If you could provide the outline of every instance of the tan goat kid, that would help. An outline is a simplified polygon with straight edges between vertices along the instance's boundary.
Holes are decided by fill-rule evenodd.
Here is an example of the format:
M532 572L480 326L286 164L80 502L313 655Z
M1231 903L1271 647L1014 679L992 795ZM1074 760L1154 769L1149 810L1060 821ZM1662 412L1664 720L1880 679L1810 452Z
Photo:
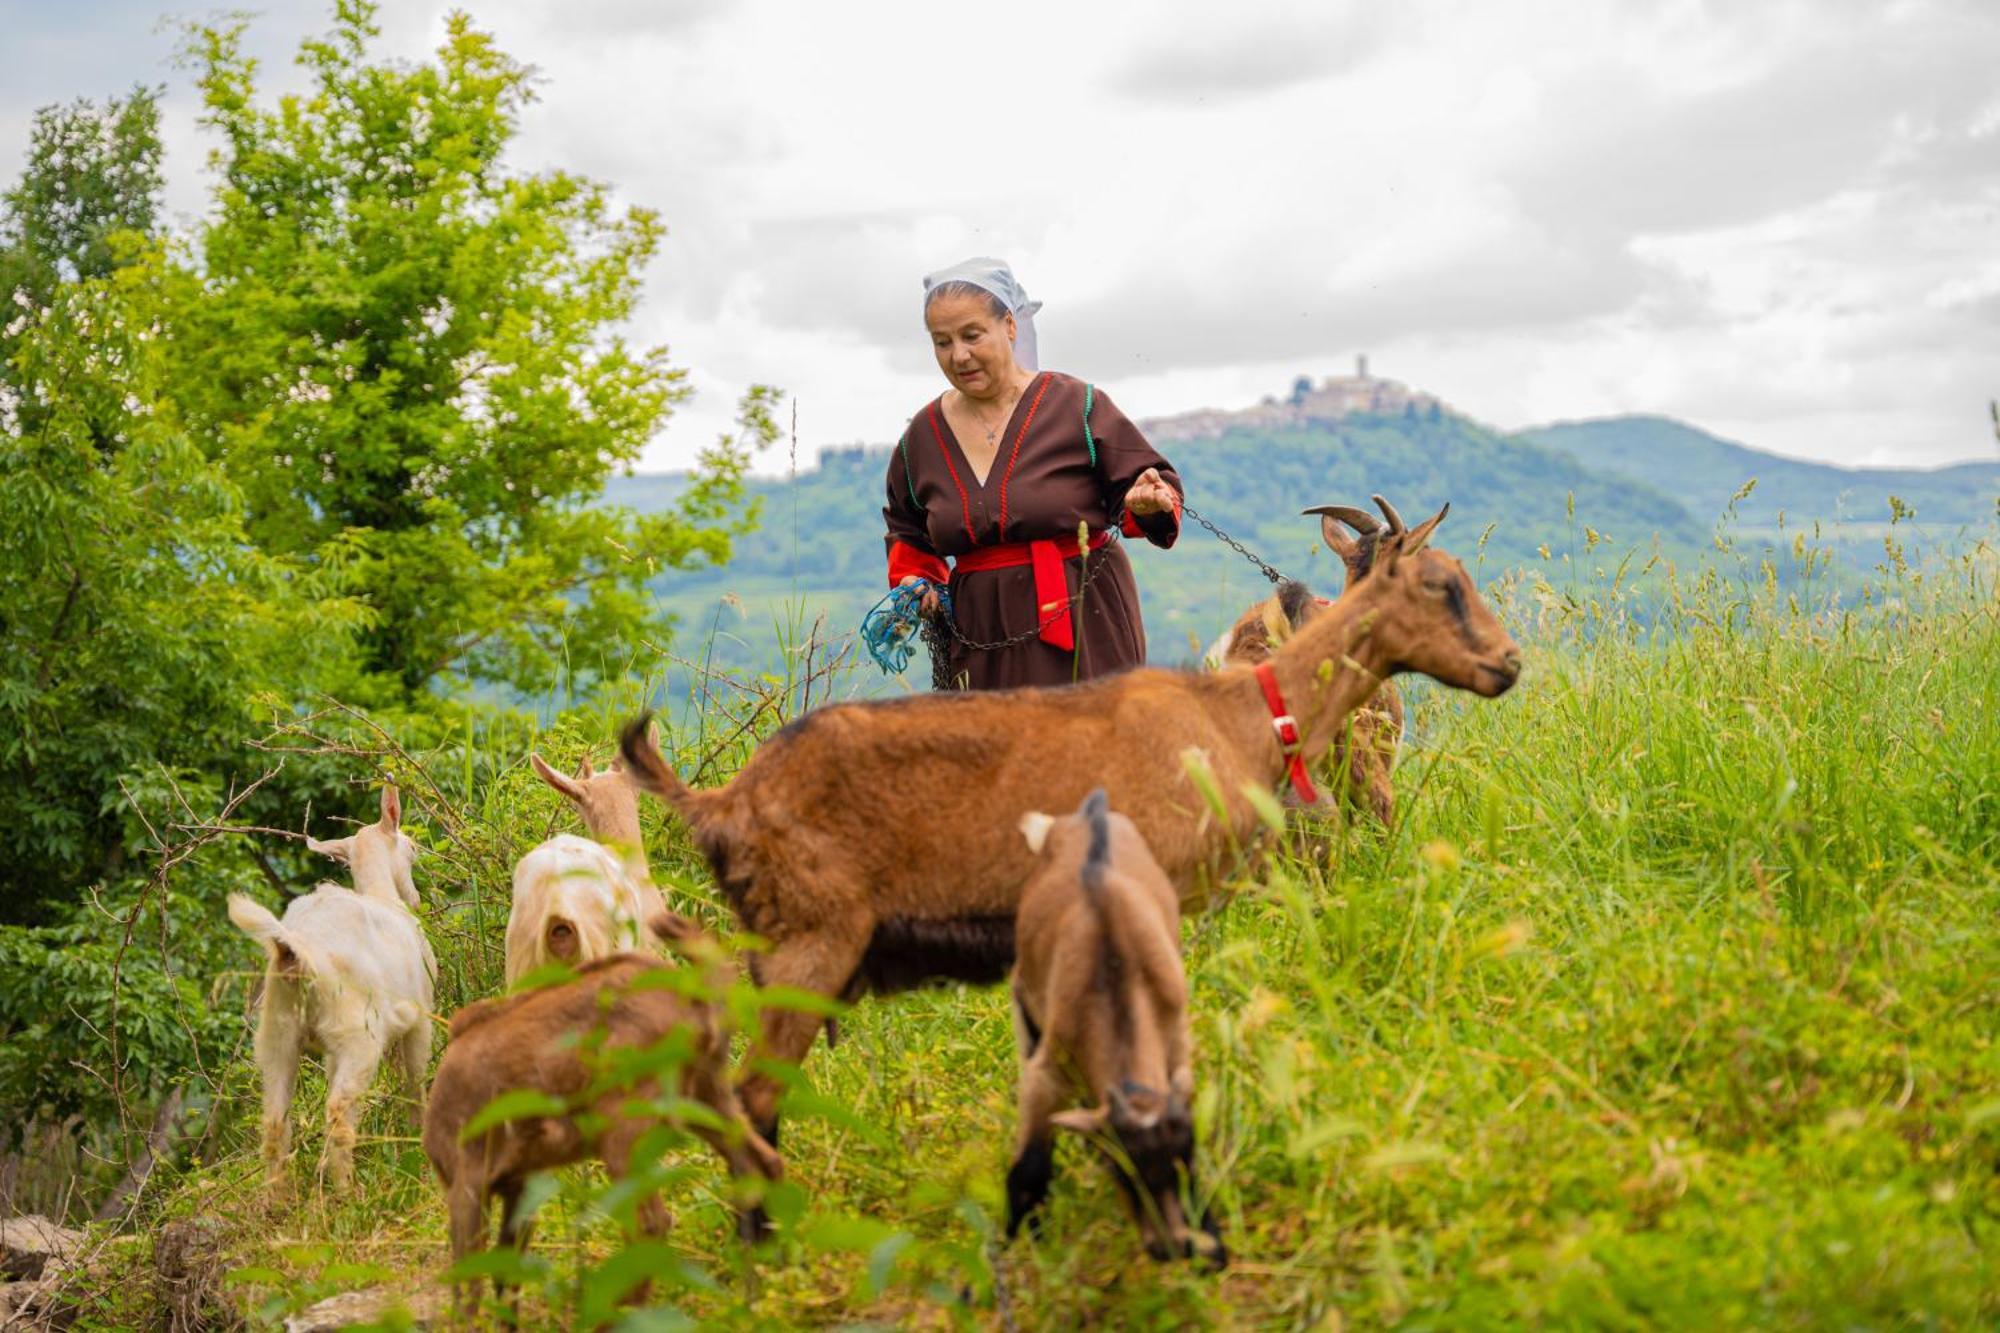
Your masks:
M327 1132L322 1171L337 1189L351 1183L357 1101L368 1091L384 1054L392 1050L408 1091L420 1109L430 1049L435 957L412 909L419 903L411 872L416 846L401 830L398 789L387 785L381 793L379 822L363 827L350 837L324 842L308 838L308 847L351 866L354 888L324 882L288 904L282 920L247 896L230 895L227 912L232 923L263 945L268 955L254 1048L263 1084L263 1156L271 1186L280 1186L290 1143L289 1115L301 1059L309 1050L325 1053Z
M674 1092L707 1105L724 1127L692 1122L686 1128L712 1145L736 1177L782 1178L782 1160L747 1124L728 1070L730 1029L721 997L736 975L717 945L678 915L662 912L649 919L649 931L703 965L705 997L687 996L660 958L623 952L587 963L566 983L472 1004L452 1017L450 1042L436 1072L423 1130L423 1146L445 1190L453 1261L487 1245L489 1200L501 1201L500 1243L525 1249L533 1226L516 1212L526 1182L532 1174L596 1157L616 1180L648 1165L634 1157L662 1117L649 1107L663 1098L657 1065L638 1080L607 1086L601 1068L685 1029L694 1039ZM563 1100L566 1112L505 1121L469 1136L463 1132L481 1110L504 1093L533 1089ZM649 1192L638 1201L639 1229L650 1237L664 1236L669 1218L657 1195ZM740 1215L739 1232L755 1240L768 1228L760 1206L749 1206Z
M1203 1256L1219 1268L1228 1260L1210 1213L1199 1232L1189 1225L1181 1194L1194 1189L1193 1075L1177 896L1132 821L1110 810L1099 788L1070 816L1025 815L1020 829L1040 862L1021 893L1012 999L1021 1069L1017 1152L1007 1177L1008 1235L1012 1238L1047 1198L1053 1173L1053 1130L1066 1128L1117 1149L1111 1161L1154 1259ZM1086 1107L1068 1111L1080 1094Z
M576 779L563 776L535 754L530 762L541 779L564 796L582 815L590 838L561 834L529 851L516 865L506 940L505 980L510 986L538 968L558 963L574 966L626 950L651 951L654 941L643 924L667 908L663 897L652 883L642 841L638 810L638 790L620 766L597 775L586 758Z
M611 849L620 859L630 877L640 883L651 883L650 867L644 848L639 812L639 789L625 770L622 760L614 760L608 771L596 772L588 756L582 757L575 777L561 773L536 753L530 753L531 766L543 782L565 798L581 818L590 837ZM666 910L663 903L654 910Z
M1355 807L1370 811L1385 828L1394 821L1392 774L1404 732L1405 709L1394 681L1384 681L1371 699L1355 713L1348 730L1337 736L1319 768L1330 788L1320 793L1324 805L1342 788ZM1287 582L1269 597L1247 610L1204 655L1204 665L1214 668L1262 663L1306 621L1331 603L1312 595L1302 583ZM1342 561L1345 572L1344 589L1351 588L1370 570L1384 523L1365 511L1345 505L1311 507L1303 513L1320 515L1323 541ZM1375 497L1386 513L1394 513L1385 500ZM1341 524L1353 527L1358 536L1348 536Z
M743 924L773 944L752 966L759 982L848 998L944 979L997 983L1013 960L1014 914L1033 861L1014 827L1021 813L1039 807L1073 808L1096 785L1133 820L1183 898L1263 828L1250 789L1271 790L1290 766L1255 670L1239 668L1213 673L1139 669L1066 688L941 694L827 706L802 716L764 743L728 785L707 791L689 788L631 725L621 747L633 778L678 810ZM1304 762L1323 753L1383 678L1412 670L1491 698L1513 686L1520 654L1452 556L1426 546L1442 512L1414 529L1384 535L1371 572L1276 651L1268 663L1297 728ZM823 1020L817 1015L786 1011L765 1014L759 1054L797 1063L807 1053ZM774 1136L778 1081L760 1073L745 1080L746 1107L767 1138ZM1224 817L1214 817L1189 774L1190 756L1205 762L1220 791Z

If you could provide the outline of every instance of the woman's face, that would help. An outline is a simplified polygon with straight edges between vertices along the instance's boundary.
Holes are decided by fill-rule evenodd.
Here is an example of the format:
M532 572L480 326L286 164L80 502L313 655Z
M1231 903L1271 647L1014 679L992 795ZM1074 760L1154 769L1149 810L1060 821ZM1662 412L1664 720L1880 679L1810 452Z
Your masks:
M985 297L948 295L929 303L925 313L938 364L948 381L968 397L985 400L1001 393L1013 378L1015 322L1011 314L995 317L991 304Z

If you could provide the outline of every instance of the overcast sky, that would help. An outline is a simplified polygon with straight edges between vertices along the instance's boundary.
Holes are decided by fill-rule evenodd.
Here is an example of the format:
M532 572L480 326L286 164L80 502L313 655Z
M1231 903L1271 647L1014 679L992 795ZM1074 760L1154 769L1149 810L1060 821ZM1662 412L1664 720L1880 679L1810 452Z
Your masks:
M1369 354L1372 366L1502 428L1622 412L1662 413L1771 451L1850 464L1925 464L1999 456L1985 407L2000 391L2000 5L1988 0L1869 3L1437 3L829 4L707 0L474 0L472 17L543 79L516 146L517 166L578 170L663 213L670 229L633 333L669 344L700 393L647 452L648 468L680 466L725 423L744 385L770 381L795 398L802 455L832 442L887 441L942 384L920 324L920 274L974 253L1003 255L1039 300L1043 362L1096 380L1135 416L1246 403ZM165 82L171 208L185 222L203 208L205 142L167 30L156 0L0 0L0 176L14 178L35 105ZM331 13L319 0L273 0L251 29L267 91L299 83L290 55ZM414 61L437 44L446 4L399 0L384 21L383 53Z

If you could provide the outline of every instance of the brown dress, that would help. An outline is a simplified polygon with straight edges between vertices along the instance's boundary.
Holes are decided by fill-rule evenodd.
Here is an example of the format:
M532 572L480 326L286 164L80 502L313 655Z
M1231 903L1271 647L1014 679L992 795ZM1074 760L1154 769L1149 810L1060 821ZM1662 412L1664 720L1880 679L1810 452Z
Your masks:
M1058 564L1067 597L1077 598L1085 564L1074 553L1079 520L1087 524L1096 541L1108 528L1170 548L1179 534L1179 510L1136 518L1124 510L1124 493L1148 467L1156 468L1178 497L1185 489L1174 469L1105 394L1066 374L1036 373L1013 411L987 479L981 484L952 433L939 399L915 415L890 460L884 514L891 586L912 573L949 584L958 634L951 636L950 670L960 688L980 690L1063 684L1140 665L1146 658L1139 599L1128 560L1117 537L1088 553L1090 574L1080 617L1052 591ZM1030 543L1067 540L1068 559L1042 546L1039 592ZM975 563L1021 559L1009 568L947 569L945 558ZM992 644L1028 636L1003 648L980 649L963 642Z

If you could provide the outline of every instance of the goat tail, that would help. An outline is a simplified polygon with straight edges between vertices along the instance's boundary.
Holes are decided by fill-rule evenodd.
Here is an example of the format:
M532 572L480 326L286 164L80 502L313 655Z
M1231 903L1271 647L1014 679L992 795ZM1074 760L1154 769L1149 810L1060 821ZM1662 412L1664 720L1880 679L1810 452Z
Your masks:
M1086 853L1081 870L1081 881L1089 899L1101 914L1103 910L1103 884L1109 861L1108 799L1104 789L1098 786L1089 793L1079 810L1079 816L1087 825L1089 836Z
M653 713L648 710L626 725L620 736L620 752L629 775L638 786L669 804L685 819L692 820L700 804L701 793L684 782L651 740L650 729Z
M255 940L268 947L273 961L279 972L291 976L298 976L306 970L304 957L289 938L280 920L268 909L246 896L232 893L227 900L227 913L232 924Z

